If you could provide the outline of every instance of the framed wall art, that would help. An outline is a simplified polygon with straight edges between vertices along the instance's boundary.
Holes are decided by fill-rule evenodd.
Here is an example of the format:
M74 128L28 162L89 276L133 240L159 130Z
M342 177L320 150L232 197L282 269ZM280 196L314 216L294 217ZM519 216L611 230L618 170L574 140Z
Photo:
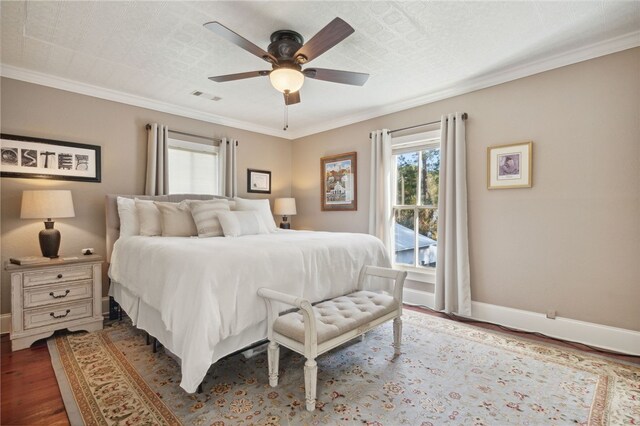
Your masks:
M357 152L350 152L348 153L321 158L321 209L324 211L353 211L357 210Z
M271 194L271 172L262 170L251 169L247 169L247 192L252 193L258 193Z
M493 146L488 147L487 152L487 183L488 189L528 188L532 186L532 141L519 143Z
M51 179L60 180L96 182L101 182L101 147L99 146L52 140L5 134L0 134L0 148L1 152L0 171L0 177Z

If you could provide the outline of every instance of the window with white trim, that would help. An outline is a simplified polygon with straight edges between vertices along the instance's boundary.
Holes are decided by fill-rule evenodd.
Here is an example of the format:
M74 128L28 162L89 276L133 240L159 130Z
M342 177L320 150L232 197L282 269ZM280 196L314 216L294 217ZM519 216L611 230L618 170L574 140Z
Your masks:
M392 232L394 243L393 262L395 266L423 272L433 271L436 265L438 226L438 195L440 160L440 130L392 138L392 182L393 188L392 209L393 213Z
M168 147L169 191L173 194L181 193L204 194L219 195L218 192L218 147L212 145L190 142L177 139L169 138Z

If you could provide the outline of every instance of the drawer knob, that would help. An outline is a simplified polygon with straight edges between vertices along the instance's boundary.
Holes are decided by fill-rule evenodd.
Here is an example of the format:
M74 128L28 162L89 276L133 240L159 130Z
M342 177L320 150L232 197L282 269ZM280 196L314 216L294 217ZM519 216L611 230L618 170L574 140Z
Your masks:
M71 311L70 309L67 309L65 314L57 315L53 312L50 313L50 316L57 319L62 318L67 316Z
M68 289L66 289L64 294L56 295L52 292L49 293L50 296L56 299L61 298L63 298L67 296L70 292L70 290Z
M63 274L58 274L57 277L59 279L61 279L63 276Z

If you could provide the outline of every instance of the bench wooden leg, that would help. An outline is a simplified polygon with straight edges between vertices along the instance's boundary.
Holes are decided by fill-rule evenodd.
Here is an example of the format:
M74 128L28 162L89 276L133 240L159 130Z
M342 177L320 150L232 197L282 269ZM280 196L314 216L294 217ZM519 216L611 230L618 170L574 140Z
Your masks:
M395 318L393 322L394 345L394 354L396 355L400 355L401 353L401 348L402 326L402 320L399 318Z
M276 387L278 383L279 356L279 345L275 342L270 342L268 346L268 356L269 378L269 383L271 387Z
M307 359L304 369L305 383L306 405L307 411L314 411L316 404L316 396L317 374L317 362L313 359Z

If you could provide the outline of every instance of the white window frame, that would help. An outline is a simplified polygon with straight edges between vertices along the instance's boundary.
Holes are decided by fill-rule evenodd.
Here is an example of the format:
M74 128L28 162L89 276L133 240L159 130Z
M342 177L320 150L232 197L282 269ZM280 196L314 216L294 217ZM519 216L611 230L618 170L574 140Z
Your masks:
M219 146L201 143L192 142L174 138L168 138L167 143L167 150L173 149L201 153L212 153L216 157L216 161L220 160L219 159ZM171 185L169 185L170 194L171 192ZM218 174L218 169L217 169L215 174ZM172 172L169 168L169 174ZM221 166L218 163L218 168ZM219 194L213 194L216 195L221 195Z
M429 209L437 208L437 206L431 205L420 205L421 189L421 180L418 178L417 186L417 196L416 205L404 205L396 204L397 198L397 171L396 162L392 161L392 191L391 198L392 202L391 209L393 214L390 225L390 234L392 238L391 255L393 268L404 270L408 272L407 278L411 280L434 284L436 272L434 267L419 267L411 265L401 264L395 264L395 213L396 209L414 209L414 229L418 230L419 211ZM392 137L391 141L392 153L392 160L395 155L432 148L440 148L441 142L441 130L435 130L397 137ZM417 258L419 255L419 250L414 250L414 264L417 264ZM422 172L422 162L419 161L418 177L421 176ZM414 247L418 246L417 242L419 233L416 230Z

